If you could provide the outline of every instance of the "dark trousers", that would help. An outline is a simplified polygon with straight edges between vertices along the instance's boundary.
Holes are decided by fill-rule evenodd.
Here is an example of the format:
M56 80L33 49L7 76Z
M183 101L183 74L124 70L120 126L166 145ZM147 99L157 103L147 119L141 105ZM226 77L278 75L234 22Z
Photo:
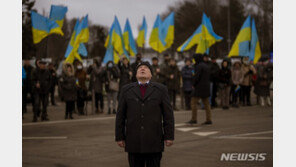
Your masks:
M247 102L247 106L248 105L252 104L250 102L250 100L251 86L243 86L242 84L241 88L242 94L242 100L243 104L246 104Z
M162 157L162 153L161 152L159 153L128 153L128 159L130 167L160 167L160 162Z
M173 107L175 108L176 106L176 90L169 89L168 92L170 99L170 101Z
M22 91L22 109L23 113L27 112L27 110L26 106L29 101L28 96L29 93L30 95L31 100L30 98L32 105L34 105L34 101L32 92L31 92L25 88L23 86Z
M211 82L213 83L212 86L211 103L211 106L216 107L217 105L216 100L218 88L218 86L216 82Z
M35 93L34 96L34 102L33 109L34 115L34 119L37 119L38 115L39 117L40 111L42 111L42 113L41 118L43 119L47 118L47 114L48 98L48 94L43 94ZM40 108L41 106L42 103L42 109Z
M68 114L71 118L73 112L75 108L75 101L66 101L66 110L65 115L68 116Z
M192 91L184 91L184 96L186 109L190 110L191 108L191 95Z
M95 106L97 110L99 106L99 102L100 104L100 109L103 110L104 109L104 105L103 94L101 93L95 93Z
M232 104L235 105L237 104L240 93L240 90L236 91L235 89L237 88L237 85L232 85L231 90L232 100Z
M52 86L54 87L50 89L50 93L51 103L53 105L55 105L55 100L54 96L55 92L55 86Z

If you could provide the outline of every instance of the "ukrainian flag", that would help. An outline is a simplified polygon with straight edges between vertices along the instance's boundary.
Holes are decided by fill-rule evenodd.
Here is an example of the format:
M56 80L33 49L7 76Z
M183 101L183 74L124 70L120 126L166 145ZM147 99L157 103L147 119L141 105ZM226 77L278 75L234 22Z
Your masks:
M65 58L66 56L66 61L72 63L76 57L79 61L83 61L82 60L79 54L85 56L87 55L87 51L83 43L84 43L88 42L89 38L88 21L88 14L87 16L83 18L81 22L78 21L80 20L77 20L68 46L66 51Z
M250 56L250 60L255 64L257 63L261 56L261 51L258 37L256 28L255 21L256 20L252 19L252 32L251 45Z
M61 6L51 5L51 7L49 19L54 21L62 28L64 20L65 14L66 14L68 10L67 7Z
M161 28L162 22L159 15L157 15L157 17L154 23L154 24L150 37L149 41L149 45L150 45L152 49L160 53L164 51L165 49L166 51L165 45L166 47L166 42L164 40L163 36L161 32Z
M166 18L163 22L161 26L161 33L162 37L164 40L166 44L165 47L166 49L171 47L172 43L173 45L174 37L174 12L170 12L172 13L168 16Z
M222 40L223 38L217 35L213 30L213 28L210 19L205 15L207 14L203 14L202 19L202 23L188 39L176 50L183 52L182 51L190 50L189 49L198 44L198 46L196 49L196 53L201 53L201 54L205 53L209 53L209 49L213 44Z
M126 51L128 52L130 56L135 56L137 53L136 44L134 39L133 36L130 24L128 19L127 18L123 34L123 38Z
M145 39L146 41L147 29L147 25L145 17L143 17L143 22L141 27L140 28L138 37L136 42L137 42L138 47L144 48L142 47L144 47Z
M217 35L213 30L213 28L210 19L203 13L202 21L201 38L199 44L197 48L196 53L204 54L205 53L209 54L209 48L214 44L217 42L221 41L223 38Z
M129 57L124 47L124 43L120 25L116 16L115 17L115 18L105 42L105 45L103 45L107 48L103 62L106 63L110 60L111 60L116 64L118 63L119 59L119 55L120 55L124 54L127 59L129 60Z
M233 44L229 54L228 57L237 56L249 56L250 53L249 52L250 48L249 50L251 37L251 18L252 17L248 16L240 30L239 34L238 35L235 40L234 44Z
M63 36L64 35L60 27L56 22L49 19L33 11L31 11L32 28L33 40L33 41L35 44L40 42L43 39L49 35L54 33L59 34Z

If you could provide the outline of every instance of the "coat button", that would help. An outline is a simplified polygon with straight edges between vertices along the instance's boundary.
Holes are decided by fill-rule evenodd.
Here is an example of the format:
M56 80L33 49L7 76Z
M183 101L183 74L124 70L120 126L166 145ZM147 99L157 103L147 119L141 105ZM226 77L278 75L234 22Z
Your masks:
M141 127L142 131L144 128L142 125Z
M144 118L144 115L141 115L141 118Z

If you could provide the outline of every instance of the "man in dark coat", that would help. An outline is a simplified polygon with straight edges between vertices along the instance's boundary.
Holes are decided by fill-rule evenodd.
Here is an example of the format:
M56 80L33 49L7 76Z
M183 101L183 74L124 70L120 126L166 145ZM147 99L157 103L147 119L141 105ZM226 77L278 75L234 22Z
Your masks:
M32 73L34 69L34 67L30 65L30 61L29 59L25 59L24 63L24 67L23 65L26 74L26 78L24 79L23 86L23 92L22 96L23 100L23 113L26 113L27 111L26 104L27 104L29 100L28 99L28 93L30 96L30 102L33 104L34 99L33 101L32 84Z
M217 78L220 68L216 61L216 58L213 57L211 60L210 66L211 76L210 74L210 79L212 87L211 98L211 107L217 107L216 99L217 95L218 87L218 82Z
M50 93L51 103L52 105L56 105L55 100L55 94L54 96L55 92L55 88L57 84L58 80L57 81L57 76L56 71L54 67L53 63L49 63L48 65L48 69L51 74L52 78L51 86L50 89Z
M180 72L176 64L176 60L172 58L170 61L169 66L166 72L167 84L168 91L170 99L171 102L175 111L179 111L178 110L176 106L176 97L178 90L179 92L180 86Z
M159 74L161 83L167 86L167 82L166 71L168 70L169 66L170 56L168 54L164 54L164 61L160 66L160 70Z
M141 53L137 53L136 55L136 59L134 63L131 64L132 74L133 72L132 81L132 82L136 82L137 81L136 76L136 68L138 65L139 64L142 62L142 57Z
M185 101L186 110L190 110L191 109L190 104L191 99L191 95L193 88L193 73L194 69L191 65L191 59L187 58L185 61L185 65L186 64L182 69L182 73L183 89L184 93Z
M46 62L42 60L38 61L37 59L37 66L35 70L33 71L32 76L32 82L33 88L32 88L34 95L34 105L33 110L34 114L33 118L33 122L36 122L40 109L42 112L41 119L43 121L47 121L49 120L47 116L48 97L50 88L51 86L51 76L50 72L46 69ZM42 110L40 108L41 102L42 104Z
M159 61L157 57L153 57L152 60L152 65L153 75L151 81L155 82L162 83L162 78L160 74L160 67L158 63L159 63Z
M146 163L146 167L159 167L162 156L162 152L164 151L164 145L169 146L173 145L174 135L174 117L172 107L169 102L168 91L164 85L154 82L150 82L152 75L152 68L148 62L143 62L137 66L137 72L136 76L138 81L124 86L121 91L119 102L118 111L116 117L116 132L115 136L117 143L120 147L124 147L126 152L128 152L128 159L131 167L144 167Z
M193 81L193 85L194 89L192 99L191 97L191 102L192 118L188 123L192 124L196 124L197 122L197 104L201 98L204 105L206 112L206 122L202 123L204 124L212 124L211 115L211 111L209 102L210 92L210 70L209 66L204 62L208 59L204 56L206 55L196 54L194 57L196 63L195 66L195 72Z

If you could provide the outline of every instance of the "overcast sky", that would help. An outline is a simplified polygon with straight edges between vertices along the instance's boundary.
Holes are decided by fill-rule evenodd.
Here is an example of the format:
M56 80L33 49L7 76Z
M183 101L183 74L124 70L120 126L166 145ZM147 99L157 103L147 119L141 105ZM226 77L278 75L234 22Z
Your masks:
M116 14L118 18L121 26L122 32L125 25L126 18L129 18L133 33L135 39L138 35L138 27L142 22L143 17L145 15L148 27L147 42L154 22L157 15L167 11L169 6L173 5L179 1L184 1L182 0L37 0L35 4L34 8L36 8L40 14L43 14L43 10L48 17L49 13L51 4L58 5L63 5L68 7L67 18L81 18L87 14L89 15L89 19L92 23L106 26L110 28Z

